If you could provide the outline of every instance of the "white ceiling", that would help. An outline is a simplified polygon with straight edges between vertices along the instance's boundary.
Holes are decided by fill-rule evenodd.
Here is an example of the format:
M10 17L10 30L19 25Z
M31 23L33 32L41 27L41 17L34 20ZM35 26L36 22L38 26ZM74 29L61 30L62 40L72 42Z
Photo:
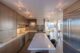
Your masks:
M2 2L8 6L15 10L22 15L26 17L30 16L28 17L31 18L40 18L49 17L48 14L53 12L58 12L56 11L63 9L61 8L66 8L67 7L76 1L77 0L63 0L65 1L61 0L1 0L1 2ZM54 14L55 13L53 13L53 14Z

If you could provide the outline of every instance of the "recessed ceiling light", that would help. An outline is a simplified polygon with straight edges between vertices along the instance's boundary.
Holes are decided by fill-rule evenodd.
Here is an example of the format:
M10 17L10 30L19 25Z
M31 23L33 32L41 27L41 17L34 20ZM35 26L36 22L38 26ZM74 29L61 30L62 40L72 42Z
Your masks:
M27 16L28 15L31 13L27 10L28 11L24 12Z
M31 15L28 17L32 18L34 16Z
M60 11L63 9L63 5L61 1L60 3L57 3L59 4L55 7Z
M15 4L18 8L20 11L23 7L24 9L24 6L22 2L20 1L19 1L16 3Z

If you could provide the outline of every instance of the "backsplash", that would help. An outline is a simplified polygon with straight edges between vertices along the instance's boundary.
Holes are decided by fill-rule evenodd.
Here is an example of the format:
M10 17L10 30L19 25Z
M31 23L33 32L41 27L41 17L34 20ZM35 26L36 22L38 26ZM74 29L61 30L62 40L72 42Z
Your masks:
M26 29L25 27L23 28L17 28L17 34L20 34L25 33Z

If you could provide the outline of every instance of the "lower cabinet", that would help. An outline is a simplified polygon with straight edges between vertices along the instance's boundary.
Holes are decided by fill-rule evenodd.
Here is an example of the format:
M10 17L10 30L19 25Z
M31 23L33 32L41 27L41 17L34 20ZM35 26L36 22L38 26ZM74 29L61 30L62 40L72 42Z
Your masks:
M29 34L26 34L21 37L11 42L4 46L5 47L0 48L0 53L18 53L21 49L22 51L22 49L25 44L29 39Z
M28 38L30 40L32 40L33 36L34 36L35 32L29 32L28 35L29 35Z
M25 41L24 40L25 37L20 37L22 38L17 39L14 41L8 44L1 48L0 49L0 53L18 53L24 45Z
M28 42L29 38L29 34L25 34L25 44Z
M25 36L24 36L20 38L19 37L19 42L20 42L19 46L19 50L18 51L22 50L25 44Z
M19 43L20 45L19 40L16 40L12 42L5 46L1 48L0 49L0 53L17 53L17 51L18 51L20 47L18 46L20 46Z

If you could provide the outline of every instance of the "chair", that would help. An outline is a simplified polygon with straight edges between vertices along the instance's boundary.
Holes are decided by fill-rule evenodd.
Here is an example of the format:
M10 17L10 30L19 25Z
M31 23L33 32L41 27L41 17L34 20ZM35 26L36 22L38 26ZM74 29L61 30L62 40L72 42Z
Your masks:
M57 40L54 39L50 40L55 47L56 47L56 41Z

